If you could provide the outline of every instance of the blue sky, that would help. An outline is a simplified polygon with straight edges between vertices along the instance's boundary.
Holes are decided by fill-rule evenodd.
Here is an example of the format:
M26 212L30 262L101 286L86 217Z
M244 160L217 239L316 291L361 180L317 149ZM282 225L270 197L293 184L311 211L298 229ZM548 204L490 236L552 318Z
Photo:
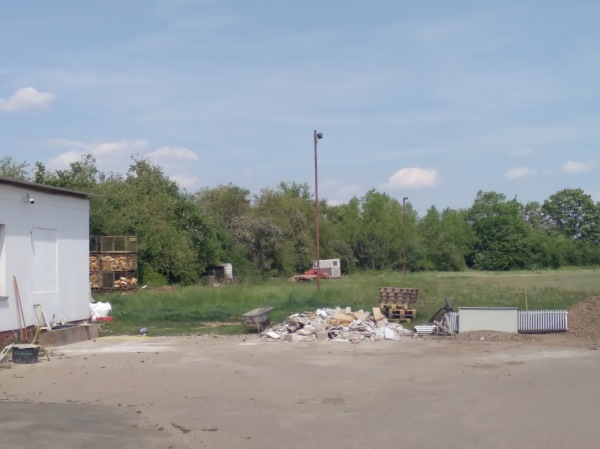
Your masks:
M132 155L150 158L189 192L230 182L255 192L287 180L314 185L313 129L325 133L319 144L319 194L335 204L374 188L401 200L405 196L421 214L430 206L458 208L470 206L478 190L493 190L523 201L541 201L562 188L580 188L599 201L600 93L600 1L409 2L405 1L306 0L302 2L222 0L33 1L0 3L0 155L31 163L41 161L51 168L63 168L87 152L95 156L101 171L126 172Z

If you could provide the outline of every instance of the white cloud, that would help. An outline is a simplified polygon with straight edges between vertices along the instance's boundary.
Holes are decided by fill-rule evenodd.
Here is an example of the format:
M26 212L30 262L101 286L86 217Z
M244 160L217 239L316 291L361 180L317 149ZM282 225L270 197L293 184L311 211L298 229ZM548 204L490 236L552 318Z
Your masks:
M46 141L47 145L54 147L78 148L85 150L88 146L87 144L77 141L66 139L51 139Z
M412 167L399 170L393 175L389 179L388 183L383 186L392 189L404 188L415 189L433 187L439 183L439 175L436 169L426 169L418 167Z
M10 98L0 98L0 111L9 112L31 109L43 109L48 107L56 98L54 94L46 92L40 92L32 87L18 89Z
M575 162L570 160L562 165L563 172L570 173L581 173L591 171L593 167L593 163L587 162L588 163Z
M533 176L537 174L536 170L525 167L520 166L518 167L514 167L508 170L505 175L506 179L511 180Z
M94 157L118 155L130 155L133 153L141 150L147 146L148 142L142 139L132 140L133 141L123 140L112 142L93 143L86 146Z
M345 198L349 198L361 192L361 185L353 183L348 184L344 182L337 179L329 179L319 183L319 185L321 192L327 195Z
M53 169L62 168L66 168L72 163L80 160L82 154L74 150L71 150L66 152L62 153L58 156L50 160L48 163L49 168Z
M196 161L199 159L196 153L190 149L185 147L161 147L149 153L149 158L154 161L166 160L170 160L177 159L175 160Z
M524 147L517 150L512 151L510 154L513 156L519 156L524 157L529 156L533 154L533 150L530 148Z
M185 170L185 162L198 160L198 156L190 149L183 147L162 147L147 153L142 152L148 145L148 141L142 139L87 143L75 140L61 139L53 139L46 144L66 150L48 162L48 168L54 170L67 168L72 163L80 160L83 155L90 154L96 159L96 165L99 170L105 172L125 173L129 168L131 161L130 157L139 154L141 158L147 157L156 163L161 160L185 161L177 165L171 166L169 177L182 188L187 189L197 187L200 177L185 173L176 173L177 170Z
M137 153L147 146L148 142L142 139L132 140L122 140L110 142L105 142L87 143L78 141L63 139L56 139L48 141L49 146L68 148L70 149L49 161L48 166L51 169L62 169L68 167L70 163L77 161L85 154L90 154L96 158L98 168L103 169L107 169L119 168L119 171L125 171L128 167L128 158L133 154Z
M191 188L197 185L199 178L196 176L186 174L182 173L183 174L178 174L170 176L170 179L177 183L179 187L184 188Z

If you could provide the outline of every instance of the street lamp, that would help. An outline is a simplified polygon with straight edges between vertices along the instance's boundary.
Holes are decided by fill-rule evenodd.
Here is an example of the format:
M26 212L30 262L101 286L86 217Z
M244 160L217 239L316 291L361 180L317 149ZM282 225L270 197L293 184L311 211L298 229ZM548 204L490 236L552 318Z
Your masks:
M323 133L314 130L314 156L315 178L315 208L316 238L316 253L317 273L316 277L317 283L317 290L320 291L320 252L319 229L319 208L318 185L318 174L317 151L317 144L318 140L322 139Z
M406 278L407 265L406 246L406 242L407 238L406 233L406 202L408 199L408 197L404 197L403 200L403 209L402 213L403 219L403 254L404 264L403 268L404 278Z

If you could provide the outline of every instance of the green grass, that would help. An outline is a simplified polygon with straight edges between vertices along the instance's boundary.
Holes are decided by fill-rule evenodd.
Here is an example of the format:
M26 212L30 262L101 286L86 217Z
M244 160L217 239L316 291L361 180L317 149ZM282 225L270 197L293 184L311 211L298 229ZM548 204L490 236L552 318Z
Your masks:
M102 325L104 331L116 334L136 334L140 326L147 326L149 335L235 334L245 332L246 328L238 323L243 313L258 307L273 306L272 322L280 322L293 313L314 310L320 307L350 306L354 310L360 309L369 310L378 305L379 287L403 287L420 288L416 323L427 321L444 303L444 298L452 299L456 307L465 306L511 306L525 309L526 303L530 309L565 309L589 296L600 295L600 272L593 270L564 270L554 271L494 273L488 272L438 273L414 273L404 278L402 273L371 273L348 276L340 279L322 281L320 293L316 289L316 283L292 283L286 280L273 280L257 285L237 285L181 287L172 292L147 291L141 290L128 296L118 293L95 295L96 300L112 303L114 323ZM216 326L214 322L238 324Z

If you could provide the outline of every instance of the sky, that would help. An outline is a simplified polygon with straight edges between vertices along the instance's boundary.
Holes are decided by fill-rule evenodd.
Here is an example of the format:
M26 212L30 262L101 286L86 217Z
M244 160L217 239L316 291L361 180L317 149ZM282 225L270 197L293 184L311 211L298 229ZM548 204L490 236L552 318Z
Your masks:
M49 169L63 169L86 153L94 156L101 171L125 173L134 157L151 159L187 192L231 183L256 193L286 180L314 186L314 129L324 134L318 145L319 196L336 205L374 189L410 203L421 215L430 207L470 208L478 191L496 191L521 202L542 201L564 188L580 188L600 202L600 26L600 1L433 1L279 0L89 0L0 2L0 156L10 156L18 162L43 162Z

